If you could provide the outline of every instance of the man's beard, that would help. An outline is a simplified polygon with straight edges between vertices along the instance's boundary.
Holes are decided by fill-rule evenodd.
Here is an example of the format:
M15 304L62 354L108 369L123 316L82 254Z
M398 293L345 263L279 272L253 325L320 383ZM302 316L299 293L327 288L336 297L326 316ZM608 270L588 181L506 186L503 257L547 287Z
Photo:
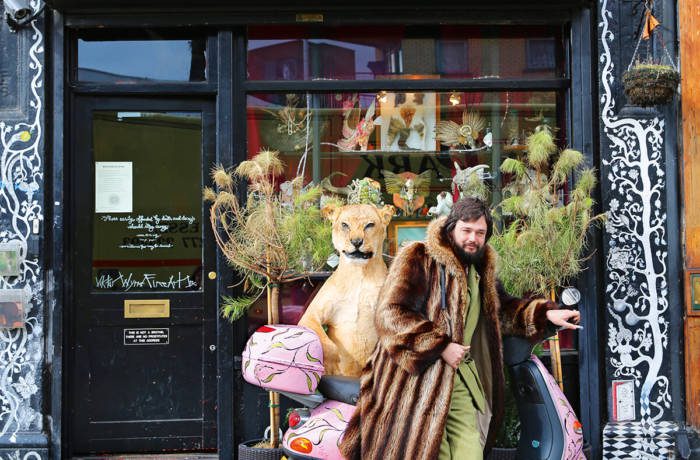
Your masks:
M476 267L480 267L483 262L486 249L486 244L482 245L477 251L473 252L468 252L451 241L451 245L454 252L460 262L465 268L473 265Z

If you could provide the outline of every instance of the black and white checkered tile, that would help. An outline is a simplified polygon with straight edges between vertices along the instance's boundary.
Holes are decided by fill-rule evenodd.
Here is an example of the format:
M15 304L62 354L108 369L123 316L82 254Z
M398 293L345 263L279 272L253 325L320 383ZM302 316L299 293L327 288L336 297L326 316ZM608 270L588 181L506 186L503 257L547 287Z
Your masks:
M678 426L672 422L619 422L615 423L608 423L605 427L603 434L603 459L620 460L642 459L667 460L675 459L675 434Z

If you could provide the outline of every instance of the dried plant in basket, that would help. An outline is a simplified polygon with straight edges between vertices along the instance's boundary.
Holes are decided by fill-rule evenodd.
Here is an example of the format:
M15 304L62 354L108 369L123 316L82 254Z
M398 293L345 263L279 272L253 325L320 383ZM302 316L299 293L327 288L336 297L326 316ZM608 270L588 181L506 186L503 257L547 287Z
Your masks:
M680 76L676 66L664 42L663 34L657 35L663 50L670 65L667 65L652 61L651 38L655 31L661 24L653 15L653 2L645 2L645 10L642 27L640 29L640 35L629 65L622 78L626 96L633 104L644 107L665 104L672 100L680 81ZM640 44L646 40L646 60L638 59Z
M622 78L626 95L633 104L644 107L665 104L672 100L680 81L680 75L678 71L671 66L658 64L638 62L624 73Z

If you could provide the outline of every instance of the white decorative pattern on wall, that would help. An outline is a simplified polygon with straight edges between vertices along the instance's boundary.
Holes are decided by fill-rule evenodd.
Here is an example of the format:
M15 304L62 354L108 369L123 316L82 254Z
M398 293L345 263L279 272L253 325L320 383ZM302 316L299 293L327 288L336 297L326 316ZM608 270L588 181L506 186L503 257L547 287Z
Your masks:
M44 451L40 452L32 450L23 450L15 449L17 450L6 452L0 453L0 460L42 460L43 458L47 458L47 452ZM45 453L42 457L42 452Z
M0 438L14 442L19 431L40 431L42 427L41 397L44 334L43 329L43 291L41 267L38 257L38 230L43 219L40 192L43 186L42 146L43 126L43 65L40 57L44 52L42 33L34 20L30 27L17 32L31 35L31 45L28 51L28 63L31 75L30 86L29 119L24 122L7 122L0 120L0 242L19 242L22 262L20 276L0 278L0 289L24 289L28 295L26 328L0 329ZM17 452L17 456L8 458L28 459L41 458L36 452ZM30 3L36 12L40 9L41 0L35 0ZM34 253L29 251L33 243Z
M608 365L614 379L633 379L639 406L639 422L624 425L639 425L640 430L631 429L633 442L607 443L605 458L621 458L615 450L629 452L624 458L665 458L673 452L667 438L668 430L662 433L664 440L658 439L660 422L670 417L671 400L668 376L668 290L666 275L667 256L665 198L664 148L663 144L664 122L657 117L642 119L616 116L612 87L615 78L611 45L615 37L609 25L613 17L607 0L600 0L601 52L600 56L601 76L600 104L603 133L603 180L609 189L604 203L609 212L606 227L606 305L609 316L607 328Z

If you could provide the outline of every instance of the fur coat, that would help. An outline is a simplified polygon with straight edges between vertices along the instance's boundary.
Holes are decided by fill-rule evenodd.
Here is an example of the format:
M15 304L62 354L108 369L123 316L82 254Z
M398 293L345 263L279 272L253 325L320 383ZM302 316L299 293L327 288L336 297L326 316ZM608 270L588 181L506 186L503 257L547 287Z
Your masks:
M402 250L393 262L378 301L375 318L379 342L363 370L358 407L344 434L341 450L347 459L437 459L449 409L455 371L441 359L441 353L450 342L462 343L467 293L467 275L450 245L442 236L444 217L429 224L425 243L414 243ZM478 268L482 309L479 324L472 340L472 348L480 348L479 356L473 354L493 416L489 425L486 450L490 449L503 416L504 379L501 334L523 335L534 341L541 339L547 325L546 310L557 305L544 299L520 299L508 296L497 281L495 275L496 253L487 245L483 266ZM445 265L447 301L447 308L442 311L439 281L439 265Z

